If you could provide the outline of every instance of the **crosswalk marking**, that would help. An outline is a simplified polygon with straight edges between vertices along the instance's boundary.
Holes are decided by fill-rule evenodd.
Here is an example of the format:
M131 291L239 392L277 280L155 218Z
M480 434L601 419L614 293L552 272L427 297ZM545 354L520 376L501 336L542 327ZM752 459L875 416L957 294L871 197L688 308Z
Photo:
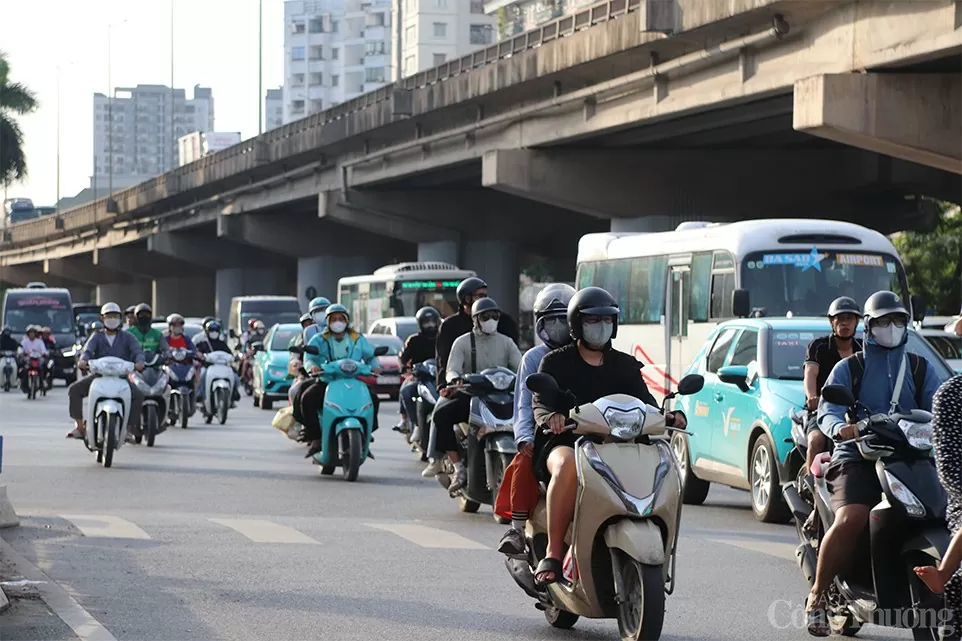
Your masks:
M487 550L488 547L454 533L440 529L410 524L364 524L369 527L390 532L424 548Z
M147 540L151 538L146 532L130 521L114 516L90 515L62 515L60 517L69 521L74 525L87 537L119 538Z
M234 530L256 543L286 543L319 544L319 542L290 527L280 525L266 520L250 519L220 519L212 518L208 520Z
M791 561L796 561L795 551L795 547L790 544L780 542L766 541L747 539L725 538L712 538L711 541L724 544L729 545L750 551L756 552Z

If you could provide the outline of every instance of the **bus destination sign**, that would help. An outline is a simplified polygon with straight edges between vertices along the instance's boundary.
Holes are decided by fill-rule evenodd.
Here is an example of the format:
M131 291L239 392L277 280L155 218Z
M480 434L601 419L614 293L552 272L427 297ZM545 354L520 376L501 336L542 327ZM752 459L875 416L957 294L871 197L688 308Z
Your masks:
M401 289L432 289L436 290L443 289L456 289L461 281L405 281L401 283Z

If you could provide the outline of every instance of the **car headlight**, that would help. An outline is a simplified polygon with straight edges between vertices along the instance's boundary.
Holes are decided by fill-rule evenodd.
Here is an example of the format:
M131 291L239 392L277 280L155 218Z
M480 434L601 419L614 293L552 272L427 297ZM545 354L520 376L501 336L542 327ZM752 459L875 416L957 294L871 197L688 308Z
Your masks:
M341 361L340 368L343 373L347 374L351 374L357 371L357 363L354 361L349 359L345 359Z
M514 380L514 376L505 372L496 372L484 376L492 385L496 390L500 390L502 391L510 388Z
M641 408L636 408L628 411L609 408L604 414L609 426L611 436L617 439L626 441L634 439L641 433L644 421L644 414Z
M933 446L933 430L931 422L923 423L917 423L903 419L900 419L898 425L902 430L911 447L920 450L930 450Z
M905 508L908 514L913 517L922 518L926 515L926 510L924 506L909 488L887 470L884 473L888 483L891 492Z

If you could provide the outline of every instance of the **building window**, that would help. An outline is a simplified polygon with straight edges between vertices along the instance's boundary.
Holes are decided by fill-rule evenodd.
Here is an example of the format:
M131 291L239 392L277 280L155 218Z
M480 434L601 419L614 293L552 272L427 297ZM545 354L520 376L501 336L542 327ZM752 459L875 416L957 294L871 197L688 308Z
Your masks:
M291 54L292 60L300 61L305 59L305 46L294 46L291 50Z
M305 33L305 23L302 21L294 21L291 26L291 30L293 34L301 34Z
M339 48L333 48L331 54L331 59L334 60L339 60Z
M308 33L324 33L323 20L319 18L312 18L308 23Z
M303 113L305 105L305 100L293 100L291 103L291 112L296 114L297 113Z
M334 33L338 33L339 31L339 21L334 20L331 24L331 32Z
M446 30L447 24L442 22L434 22L433 25L434 37L438 38L442 38L446 37Z
M319 86L323 84L323 74L318 72L310 73L310 86Z
M367 68L365 71L365 82L372 83L381 83L385 82L385 75L383 67L378 67L376 68Z
M433 65L436 67L445 63L446 59L446 54L440 53L435 53L433 56Z
M438 8L447 8L448 5L447 0L435 0L435 6Z
M414 25L406 27L405 32L405 43L413 43L415 39L415 27Z
M403 68L403 75L407 76L414 73L415 61L415 56L411 55L406 57L404 61Z
M484 14L484 0L470 0L470 13L475 14Z
M331 86L334 87L338 87L339 85L339 75L332 75L331 78Z
M385 14L380 12L376 13L367 13L365 21L365 26L370 27L381 27L385 26Z
M383 41L368 41L366 44L366 51L367 55L378 55L386 53L386 43Z
M487 25L480 25L476 24L470 26L470 44L475 45L490 45L493 41L493 30L491 26Z
M323 46L321 45L310 46L310 60L324 60L323 51Z

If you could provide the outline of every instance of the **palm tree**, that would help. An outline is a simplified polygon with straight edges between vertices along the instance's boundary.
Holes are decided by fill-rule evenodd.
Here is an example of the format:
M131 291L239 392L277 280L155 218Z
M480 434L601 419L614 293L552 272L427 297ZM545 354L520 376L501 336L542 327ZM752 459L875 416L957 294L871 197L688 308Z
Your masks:
M34 94L21 83L11 82L9 78L10 67L6 54L0 52L0 183L5 184L13 180L21 180L26 176L27 170L22 131L12 115L24 115L35 111L39 104Z

